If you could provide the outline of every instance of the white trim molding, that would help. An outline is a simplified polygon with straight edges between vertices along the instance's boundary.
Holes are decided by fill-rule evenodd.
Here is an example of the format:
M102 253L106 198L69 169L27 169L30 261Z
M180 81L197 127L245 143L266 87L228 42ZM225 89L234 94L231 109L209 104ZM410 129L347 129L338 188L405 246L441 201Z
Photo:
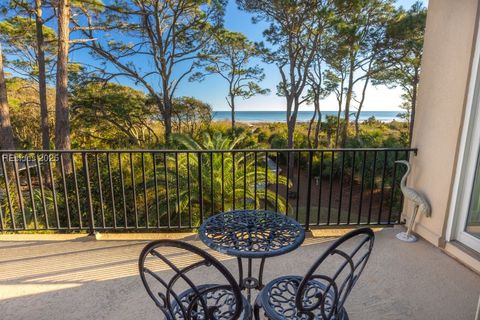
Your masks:
M474 177L472 173L477 163L477 159L480 152L480 73L480 32L477 32L474 51L474 55L472 61L463 125L458 152L458 159L456 168L449 209L449 213L446 231L446 241L455 240L457 237L461 218L468 210L468 205L470 200Z

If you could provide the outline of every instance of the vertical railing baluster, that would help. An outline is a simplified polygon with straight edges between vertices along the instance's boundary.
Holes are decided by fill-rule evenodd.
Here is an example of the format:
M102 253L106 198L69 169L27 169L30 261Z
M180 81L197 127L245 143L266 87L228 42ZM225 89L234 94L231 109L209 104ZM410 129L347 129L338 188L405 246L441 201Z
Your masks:
M380 196L381 196L380 201L378 217L377 222L379 224L381 224L381 218L383 209L384 195L385 180L387 161L388 157L387 156L388 153L385 149L384 154L384 156L382 172L381 193Z
M392 181L391 186L390 202L388 216L388 223L390 224L392 223L391 218L392 218L392 214L394 199L394 195L396 187L396 181L397 165L396 161L398 160L398 151L395 151L394 154L393 173Z
M57 225L56 229L60 229L60 222L58 208L57 199L55 182L53 173L53 169L51 164L51 160L49 157L47 161L48 165L49 173L51 186L53 198L54 207L54 211L56 218ZM59 154L56 155L59 156Z
M337 218L337 225L340 225L341 215L343 195L344 177L345 155L346 151L341 151L342 156L341 157L341 166L340 181L339 200Z
M15 215L13 208L13 206L11 196L9 183L8 174L5 162L5 157L9 157L11 155L9 154L2 154L1 160L2 164L2 168L5 186L6 196L7 194L7 200L9 208L11 219L12 230L16 230L16 226ZM47 219L47 229L48 227L48 217Z
M353 155L352 161L351 174L350 181L349 200L348 209L348 213L347 224L350 224L351 219L352 203L353 187L355 180L355 167L356 155L356 151L352 151L352 157Z
M122 165L122 156L121 152L118 152L118 156L119 168L120 178L122 194L124 217L124 228L126 229L129 227L128 226L127 205L126 200L125 183Z
M155 202L157 221L157 228L160 228L160 212L159 205L158 188L157 169L156 160L156 156L155 152L152 152L151 155L152 155L153 171L154 188L155 196Z
M247 181L246 177L247 178L246 168L247 156L246 152L243 152L243 189L243 201L244 211L246 208L246 191L247 187L246 185Z
M276 155L276 177L275 184L276 182L275 193L275 212L278 212L278 202L279 184L279 154L277 150Z
M107 159L106 158L107 164L107 168L109 177L110 193L112 204L112 211L113 227L114 231L117 228L116 211L115 193L114 189L112 172L111 165L111 153L107 151L106 155Z
M40 191L42 203L42 206L45 217L45 225L46 229L49 229L48 216L48 212L46 204L45 194L44 190L43 179L38 153L35 153L35 160L37 168L37 172L40 186ZM8 192L7 193L7 197L9 201L9 199Z
M78 183L76 169L75 161L74 156L74 152L70 153L71 159L72 168L72 172L75 190L77 209L78 216L79 222L79 230L83 229L82 213L81 209L80 198ZM41 174L39 177L41 178ZM41 190L42 192L42 187Z
M146 220L145 225L146 229L149 229L149 214L148 201L147 188L145 172L145 156L144 152L141 153L142 171L143 191L144 199L144 208L145 218Z
M63 154L61 153L58 155L60 156L59 160L60 164L62 181L64 196L65 205L66 209L67 217L67 224L69 231L71 228L71 221L69 203L67 186L66 181L66 177L65 170L63 162Z
M308 231L310 227L310 215L311 207L310 209L311 199L311 191L312 173L313 155L313 151L309 151L309 156L307 174L308 179L307 186L307 191L306 210L306 214L305 229Z
M224 174L224 152L221 152L221 185L222 203L222 212L225 211L225 192L224 179L225 181Z
M376 164L377 156L377 152L375 149L374 153L373 166L372 170L371 187L370 197L369 202L368 221L367 223L370 224L371 220L372 209L372 205L374 194L375 185L376 175Z
M14 168L14 172L15 182L18 194L18 199L20 208L22 215L23 225L23 229L26 229L26 220L24 204L22 191L20 181L18 164L16 155L15 154L13 160Z
M210 193L211 199L211 215L213 216L215 212L214 190L214 175L213 156L213 152L209 152L210 159L210 189L211 195Z
M138 222L138 211L137 204L136 200L137 200L136 188L135 175L135 171L133 161L133 156L132 152L129 153L130 165L130 170L132 189L132 194L134 210L135 218L135 226L138 230L139 225Z
M330 225L331 215L332 200L333 190L333 173L335 162L335 153L333 150L331 153L331 163L329 181L329 197L328 202L327 221L327 225Z
M404 151L405 159L405 160L409 162L409 157L410 159L409 155L410 153L408 150ZM404 195L402 191L400 194L400 203L404 204ZM407 183L408 181L408 177L406 181Z
M4 215L2 207L2 205L0 205L0 231L4 232L7 228L5 224L4 223L5 219L4 221ZM6 220L6 215L5 218Z
M2 208L2 204L0 204L0 231L2 231L2 232L8 229L6 225L5 224L5 220L7 219L6 215L4 219L4 213ZM0 152L0 157L4 156L1 153Z
M203 206L203 191L202 172L202 154L203 153L199 152L197 153L198 157L198 184L199 200L200 220L200 224L202 224L204 219Z
M179 175L178 156L178 152L175 152L175 165L176 185L176 209L178 217L178 226L179 230L181 228L182 212L180 206L180 200L179 181Z
M106 227L105 217L104 206L103 192L102 183L102 179L100 170L100 166L99 162L98 153L95 153L95 161L97 177L98 190L100 203L100 209L102 225L103 229L107 228Z
M29 154L25 154L27 178L29 193L31 201L32 206L32 210L34 218L34 229L37 230L38 228L37 212L36 207L33 190L31 175L30 173ZM2 229L3 227L3 223L0 222L0 224L2 224ZM69 229L70 227L70 221L69 223ZM0 215L2 214L0 211Z
M254 153L254 210L258 209L257 208L257 166L258 156L256 150Z
M287 166L286 164L287 171L286 175L287 181L285 197L286 197L286 208L285 213L287 217L289 214L289 192L290 174L290 151L287 151L287 161L286 159Z
M167 157L166 152L163 153L164 166L164 170L165 190L165 197L167 213L167 221L168 229L172 228L171 227L171 215L170 208L169 189L168 173L167 162Z
M320 158L319 180L319 193L318 204L317 221L317 225L320 225L321 219L321 211L322 195L323 175L324 155L324 151L321 151Z
M186 153L187 159L186 158L187 172L187 185L188 205L189 225L190 228L193 228L192 207L191 204L191 188L190 169L190 153L188 152Z
M233 151L231 151L232 157L232 202L233 210L237 209L236 208L236 171L235 156L235 152Z
M299 150L298 154L297 167L297 179L296 198L296 211L295 216L297 221L299 221L299 209L300 193L301 165L300 166L301 160L301 153Z
M92 200L91 193L91 188L90 181L88 164L87 153L82 153L83 166L84 172L85 181L86 185L87 197L88 219L89 223L89 233L90 235L94 235L95 225L94 217Z
M266 151L265 154L265 180L264 199L264 209L267 210L268 200L268 176L269 172L268 163L268 151Z
M360 224L362 211L363 201L364 183L365 175L366 159L367 155L367 151L364 151L363 157L362 170L361 183L361 187L359 203L358 211L357 224Z

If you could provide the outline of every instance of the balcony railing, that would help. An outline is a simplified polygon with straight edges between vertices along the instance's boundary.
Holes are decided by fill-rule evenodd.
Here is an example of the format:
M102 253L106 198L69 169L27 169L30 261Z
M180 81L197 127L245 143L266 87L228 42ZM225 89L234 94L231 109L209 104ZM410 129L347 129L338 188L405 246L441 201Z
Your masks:
M398 224L402 205L402 196L398 185L405 168L396 164L396 160L406 160L416 149L338 149L250 150L93 150L71 151L1 151L0 186L0 231L41 230L59 230L64 231L87 230L90 234L97 230L175 230L196 229L206 217L221 211L240 209L264 209L282 212L298 220L306 229L315 226L380 225Z

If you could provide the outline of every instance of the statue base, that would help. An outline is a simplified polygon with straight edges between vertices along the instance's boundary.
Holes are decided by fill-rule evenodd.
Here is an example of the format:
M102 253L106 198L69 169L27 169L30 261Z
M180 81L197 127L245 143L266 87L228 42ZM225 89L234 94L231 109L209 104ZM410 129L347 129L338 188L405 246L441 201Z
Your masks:
M405 242L415 242L417 241L417 237L411 234L409 235L408 236L407 232L401 232L397 234L396 237L398 239Z

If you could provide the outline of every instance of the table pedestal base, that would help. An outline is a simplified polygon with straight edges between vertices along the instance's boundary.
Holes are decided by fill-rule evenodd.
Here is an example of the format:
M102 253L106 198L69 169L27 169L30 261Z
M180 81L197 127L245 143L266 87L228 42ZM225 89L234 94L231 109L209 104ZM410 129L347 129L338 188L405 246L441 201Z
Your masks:
M251 289L260 290L264 287L263 280L263 274L265 262L265 258L261 258L260 264L257 277L253 277L253 263L252 258L246 258L247 262L247 275L245 278L244 276L243 259L237 256L237 260L239 272L239 285L242 290L247 290L247 298L250 303L251 301Z

